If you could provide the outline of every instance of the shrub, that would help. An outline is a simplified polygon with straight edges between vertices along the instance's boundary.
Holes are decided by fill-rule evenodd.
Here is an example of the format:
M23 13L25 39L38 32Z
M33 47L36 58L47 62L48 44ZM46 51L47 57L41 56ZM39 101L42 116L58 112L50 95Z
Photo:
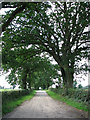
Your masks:
M14 91L2 91L2 104L5 104L7 101L14 100L22 96L28 95L30 92L30 90L18 90Z
M86 103L90 103L90 92L86 91L83 89L68 89L68 96L69 98L73 98L79 101L85 102ZM67 94L65 90L65 89L60 88L56 89L55 88L51 88L50 90L57 93L58 94L62 95L63 96L67 96Z

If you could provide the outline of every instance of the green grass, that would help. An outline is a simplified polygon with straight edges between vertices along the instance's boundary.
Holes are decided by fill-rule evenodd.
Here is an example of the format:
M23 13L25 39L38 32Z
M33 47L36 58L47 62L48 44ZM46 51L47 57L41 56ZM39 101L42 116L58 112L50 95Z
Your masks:
M15 89L0 89L1 93L3 91L18 91Z
M35 95L36 91L34 89L29 95L23 96L12 101L7 101L7 103L5 103L2 107L2 115L6 115L5 114L10 112L13 111L14 107L15 108L25 101L28 100L33 99L31 98Z
M0 91L11 91L13 89L0 89Z
M62 97L64 96L59 95L56 93L49 90L47 90L45 91L49 94L48 95L52 97L53 99L58 100L62 102L65 102L67 104L80 110L86 111L87 113L88 109L87 105L83 104L85 103L80 102L80 103L75 100L76 99L70 98L69 98L66 96Z

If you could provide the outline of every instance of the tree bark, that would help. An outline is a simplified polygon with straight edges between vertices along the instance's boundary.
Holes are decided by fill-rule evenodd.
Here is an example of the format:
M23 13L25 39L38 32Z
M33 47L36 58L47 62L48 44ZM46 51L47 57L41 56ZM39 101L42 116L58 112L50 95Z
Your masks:
M73 77L74 73L72 69L72 71L68 70L71 68L64 69L66 68L61 68L61 70L63 81L64 86L68 88L73 88Z
M23 89L27 89L27 80L26 82L27 78L27 74L26 73L22 80L22 85Z
M31 91L31 79L30 81L31 76L29 72L29 85L28 86Z

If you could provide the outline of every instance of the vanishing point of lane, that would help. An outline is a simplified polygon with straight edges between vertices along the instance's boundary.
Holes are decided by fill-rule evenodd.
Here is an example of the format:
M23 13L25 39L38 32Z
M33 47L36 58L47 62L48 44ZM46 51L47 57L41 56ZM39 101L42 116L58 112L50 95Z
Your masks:
M37 91L35 96L29 101L25 101L25 102L15 109L14 110L14 111L4 116L4 118L87 118L87 117L86 113L76 109L76 108L71 107L62 102L54 100L50 97L49 97L45 91L38 90L40 91Z

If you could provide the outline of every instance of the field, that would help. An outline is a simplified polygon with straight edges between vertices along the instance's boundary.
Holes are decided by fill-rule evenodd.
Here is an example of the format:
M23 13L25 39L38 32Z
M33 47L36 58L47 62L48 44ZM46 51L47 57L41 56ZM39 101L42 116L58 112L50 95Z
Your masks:
M18 91L15 89L0 89L0 91Z

